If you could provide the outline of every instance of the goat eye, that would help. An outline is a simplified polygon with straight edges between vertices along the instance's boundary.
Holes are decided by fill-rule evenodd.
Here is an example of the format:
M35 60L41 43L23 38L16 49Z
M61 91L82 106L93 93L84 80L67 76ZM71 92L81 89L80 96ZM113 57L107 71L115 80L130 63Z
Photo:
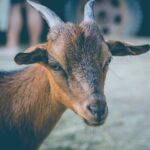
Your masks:
M51 69L53 69L55 71L61 71L62 69L60 65L56 63L52 63L54 64L50 64Z
M105 65L108 66L110 64L111 60L110 58Z
M109 66L110 62L107 62L105 65L106 67Z
M103 70L106 70L108 67L111 61L111 59L109 59L105 64L103 68Z

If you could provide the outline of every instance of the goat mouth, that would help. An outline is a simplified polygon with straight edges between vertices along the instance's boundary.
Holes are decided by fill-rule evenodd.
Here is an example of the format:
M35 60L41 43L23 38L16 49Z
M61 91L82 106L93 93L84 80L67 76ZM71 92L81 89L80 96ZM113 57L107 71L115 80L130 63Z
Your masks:
M95 120L95 122L84 119L83 119L85 123L89 126L91 126L95 127L103 125L105 122L105 120L103 120L96 122Z

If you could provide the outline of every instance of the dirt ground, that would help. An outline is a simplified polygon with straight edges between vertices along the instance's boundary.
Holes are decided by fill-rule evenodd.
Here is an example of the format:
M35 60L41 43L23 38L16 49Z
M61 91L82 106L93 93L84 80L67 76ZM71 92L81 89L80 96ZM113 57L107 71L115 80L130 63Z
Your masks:
M92 128L85 125L80 118L70 111L67 111L63 116L52 133L45 141L39 150L104 150L150 150L150 86L150 52L140 56L130 57L114 57L109 70L107 77L105 89L105 93L107 98L109 110L109 115L105 125L96 128ZM13 54L7 55L0 51L0 70L9 70L20 69L13 62ZM150 39L130 39L132 42L137 44L150 43Z

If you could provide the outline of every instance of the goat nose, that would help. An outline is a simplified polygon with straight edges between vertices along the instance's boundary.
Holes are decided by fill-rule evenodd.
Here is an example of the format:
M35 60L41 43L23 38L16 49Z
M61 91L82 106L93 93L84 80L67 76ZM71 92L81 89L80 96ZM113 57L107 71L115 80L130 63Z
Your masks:
M106 114L107 110L107 107L106 102L103 102L98 105L94 104L89 105L87 108L90 112L97 120L101 120L105 119L107 112Z

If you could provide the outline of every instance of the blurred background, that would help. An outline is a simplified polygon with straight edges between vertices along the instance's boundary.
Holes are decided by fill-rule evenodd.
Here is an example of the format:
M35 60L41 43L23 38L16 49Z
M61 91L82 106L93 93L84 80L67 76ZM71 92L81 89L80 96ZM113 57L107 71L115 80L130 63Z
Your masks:
M39 150L100 150L98 149L107 150L150 150L150 91L150 52L140 56L130 57L119 57L113 58L107 77L105 91L108 102L109 112L109 116L106 122L102 127L92 128L85 125L75 114L70 111L66 112L50 136L45 141ZM13 60L15 54L26 49L27 48L38 43L46 41L48 31L49 31L48 27L37 12L25 3L25 0L0 0L0 70L14 70L22 68L16 65ZM150 10L148 1L144 0L97 0L95 6L95 17L104 35L105 39L125 40L136 45L143 44L150 44L150 23L149 18ZM83 19L84 5L87 0L38 0L41 4L45 5L56 12L64 21L78 23Z

